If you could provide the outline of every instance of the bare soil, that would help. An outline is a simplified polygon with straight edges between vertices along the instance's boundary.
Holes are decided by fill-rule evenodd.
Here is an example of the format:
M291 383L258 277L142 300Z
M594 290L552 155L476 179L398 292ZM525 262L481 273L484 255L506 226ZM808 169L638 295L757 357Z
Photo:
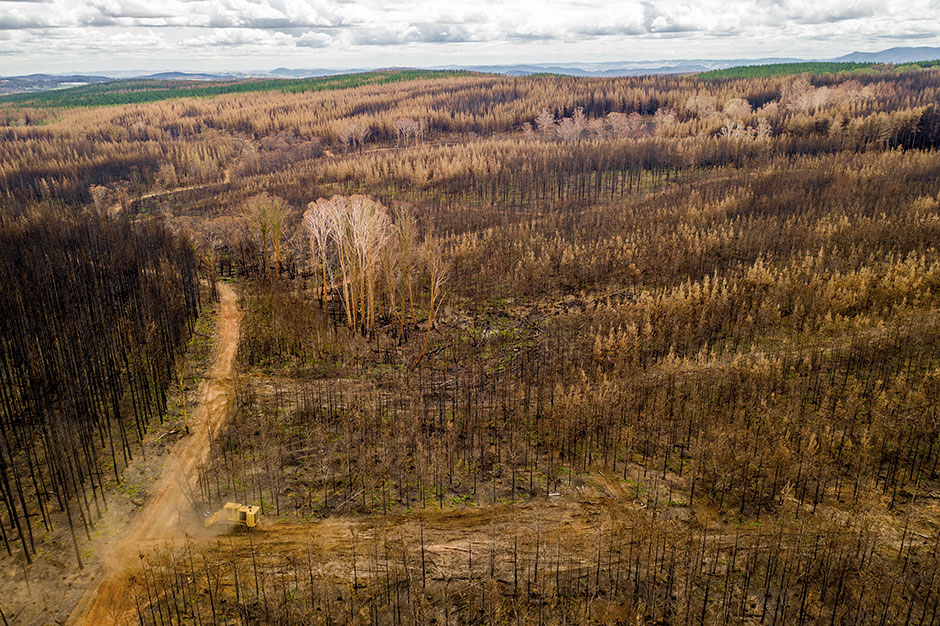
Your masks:
M235 291L227 283L219 283L220 309L217 326L217 344L214 363L200 384L198 395L199 401L190 423L190 435L177 441L164 465L161 476L151 490L151 496L124 531L113 540L105 560L106 566L100 575L89 580L87 589L65 623L94 625L117 624L128 608L127 586L133 569L138 566L141 555L147 548L163 544L170 545L183 542L189 537L208 533L193 505L192 486L197 467L206 458L212 434L224 423L233 393L234 362L238 344L240 317Z

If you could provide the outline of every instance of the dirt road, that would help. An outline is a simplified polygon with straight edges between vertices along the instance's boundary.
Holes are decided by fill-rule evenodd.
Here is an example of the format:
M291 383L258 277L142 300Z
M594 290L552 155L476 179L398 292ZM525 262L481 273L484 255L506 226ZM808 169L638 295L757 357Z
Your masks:
M220 307L217 330L217 346L213 364L199 385L199 403L190 422L191 434L176 443L148 500L114 544L111 553L105 557L108 569L92 581L66 623L93 626L124 623L123 616L133 609L133 600L127 592L128 573L139 564L139 554L153 545L183 542L188 534L203 529L199 519L194 513L190 501L189 490L194 481L197 467L205 458L209 449L210 435L220 427L225 418L232 394L234 362L239 336L240 313L235 292L227 283L219 283Z
M225 169L223 181L197 184L178 187L172 189L158 190L148 192L143 194L136 198L127 199L131 205L134 201L179 193L192 190L209 188L210 187L227 184L231 182L231 175L229 169ZM108 210L110 214L118 214L124 207L124 202L120 201L113 204Z

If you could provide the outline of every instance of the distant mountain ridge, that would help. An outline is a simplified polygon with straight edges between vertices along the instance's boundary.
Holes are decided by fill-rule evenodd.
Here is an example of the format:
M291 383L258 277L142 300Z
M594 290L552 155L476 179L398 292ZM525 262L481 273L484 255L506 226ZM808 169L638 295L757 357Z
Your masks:
M441 66L434 69L457 69L520 76L542 73L550 73L582 77L608 77L662 74L693 73L735 66L746 63L759 63L763 64L795 62L799 59L773 57L760 59L726 59L722 60L684 59L657 61L582 63L562 63L552 64L544 63L497 65L483 65L463 66L455 65Z
M855 52L832 59L832 61L843 62L892 63L908 63L940 59L940 47L896 47L876 52Z
M626 61L504 64L496 65L444 65L427 69L462 70L517 76L547 73L581 77L611 77L659 74L679 74L704 72L748 65L762 65L817 61L825 61L898 64L940 59L940 47L895 47L875 52L853 52L836 58L820 59L809 59L778 57L751 59L681 59L657 61ZM85 74L58 75L54 74L34 74L26 76L0 77L0 95L22 92L41 91L125 79L199 81L226 81L265 78L302 79L370 71L378 68L336 69L317 68L297 69L280 67L269 71L230 71L208 72L168 71L163 72L137 71L108 71Z
M0 77L0 95L35 91L37 92L106 82L114 80L108 76L92 75L62 75L40 74L29 74L31 75L8 77Z

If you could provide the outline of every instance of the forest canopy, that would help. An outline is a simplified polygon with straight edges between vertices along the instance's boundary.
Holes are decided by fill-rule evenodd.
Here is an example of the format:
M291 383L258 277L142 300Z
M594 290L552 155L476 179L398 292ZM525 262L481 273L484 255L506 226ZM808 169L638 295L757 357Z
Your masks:
M595 79L383 72L366 84L297 92L281 89L97 106L0 103L1 272L0 525L11 571L101 558L91 524L110 519L98 502L125 502L146 454L185 474L162 476L163 493L176 492L176 521L129 549L120 575L108 579L101 612L146 624L223 623L936 624L940 618L940 421L940 157L940 71L928 63L919 69L799 67L792 76L756 69L740 77L664 76ZM228 502L257 506L258 527L204 532L204 521ZM212 364L195 359L186 338L215 323L220 342ZM185 465L169 463L170 441L198 450ZM16 575L14 589L28 599L30 580ZM208 307L215 286L227 299ZM199 419L186 398L200 399Z

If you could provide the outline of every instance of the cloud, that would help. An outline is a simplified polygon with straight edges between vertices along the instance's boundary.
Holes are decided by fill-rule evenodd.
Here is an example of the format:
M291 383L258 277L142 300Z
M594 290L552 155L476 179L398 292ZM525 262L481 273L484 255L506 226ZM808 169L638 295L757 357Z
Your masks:
M488 17L484 12L473 12L459 15L456 14L444 13L437 17L436 23L441 24L484 24L490 21Z
M413 41L417 41L430 43L461 42L468 42L477 40L477 34L470 28L465 25L452 23L427 22L411 24L411 36Z
M901 32L899 33L894 33L882 35L885 39L910 40L927 39L936 37L936 32Z
M31 15L15 12L0 14L0 30L15 30L41 28L49 26L51 22L48 18L40 15Z
M461 43L484 40L484 36L479 30L463 24L432 22L416 22L381 28L361 28L353 29L349 34L349 41L354 45L378 46L401 45L416 43L428 43L432 44L449 43Z
M573 28L571 32L577 35L583 35L589 37L631 36L636 35L641 35L649 31L636 24L597 24L577 27Z
M305 33L298 37L294 43L294 45L300 48L325 48L330 46L333 42L334 38L328 35L321 33Z
M836 2L823 4L814 4L801 8L794 17L796 22L810 24L830 24L841 21L859 19L876 15L878 11L878 6L871 3L859 3L855 2L843 3Z
M212 30L209 34L191 38L185 40L180 44L185 47L276 47L286 45L293 45L292 38L288 35L274 31L229 28Z
M114 49L123 49L123 50L144 48L152 50L164 50L170 47L167 41L161 36L151 31L135 32L118 32L110 36L106 41L106 45Z
M154 3L147 3L131 0L96 0L88 5L98 11L102 16L112 18L171 18L177 14L172 10L174 3L161 3L159 9Z
M378 46L398 45L409 43L410 39L408 38L407 33L385 28L376 28L374 29L358 29L352 32L350 37L351 43L355 45Z
M0 32L12 35L0 41L0 53L39 65L68 58L77 65L106 58L119 63L124 59L183 60L215 50L220 59L229 54L271 60L271 66L282 65L290 58L305 59L310 49L323 49L323 59L348 59L354 66L428 63L422 60L437 56L452 62L471 57L503 62L528 56L530 60L626 59L699 58L720 55L733 58L798 54L811 58L834 56L853 50L895 46L908 39L913 45L940 44L940 0L910 0L889 4L878 0L665 0L478 0L464 5L427 0L0 0ZM120 58L113 58L117 37L125 43Z
M651 33L684 33L693 32L704 29L705 24L700 21L696 23L688 7L674 6L664 9L651 2L643 2L643 22L647 31Z
M258 1L240 0L218 0L210 3L210 26L267 29L307 28L312 27L333 27L350 23L342 14L338 4L334 2L304 2L297 0L262 0Z

